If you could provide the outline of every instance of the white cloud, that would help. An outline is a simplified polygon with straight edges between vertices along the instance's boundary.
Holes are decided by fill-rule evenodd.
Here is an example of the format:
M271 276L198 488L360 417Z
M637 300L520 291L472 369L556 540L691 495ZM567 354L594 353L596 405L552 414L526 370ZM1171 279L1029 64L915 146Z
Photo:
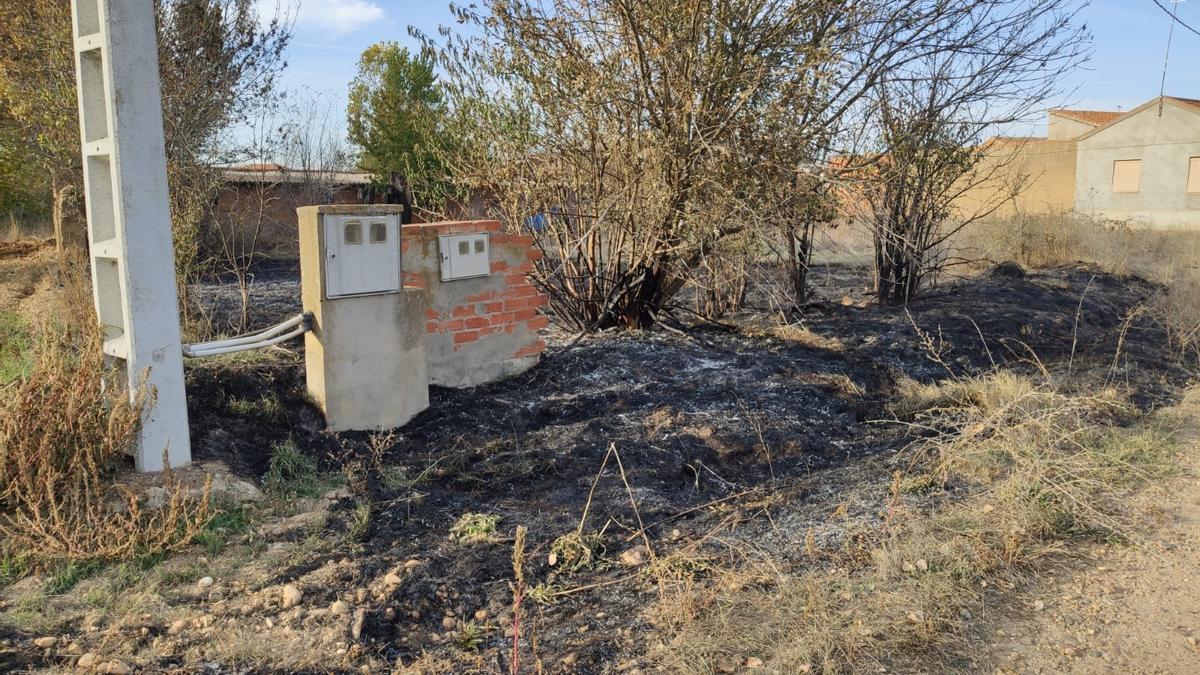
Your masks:
M298 16L298 22L308 27L324 28L337 35L345 35L356 31L366 26L384 19L386 11L378 4L370 0L301 0Z

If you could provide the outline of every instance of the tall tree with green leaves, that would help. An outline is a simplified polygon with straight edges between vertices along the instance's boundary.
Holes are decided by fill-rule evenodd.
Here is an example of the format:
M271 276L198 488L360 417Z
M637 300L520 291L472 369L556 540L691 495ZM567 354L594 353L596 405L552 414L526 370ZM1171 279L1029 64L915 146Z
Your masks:
M434 70L434 59L425 53L412 54L394 42L381 42L367 48L360 57L357 75L350 85L348 108L348 128L350 140L360 148L360 166L374 175L378 183L396 187L404 192L408 203L431 209L440 209L449 190L448 172L444 160L448 139L445 133L446 110L441 85Z

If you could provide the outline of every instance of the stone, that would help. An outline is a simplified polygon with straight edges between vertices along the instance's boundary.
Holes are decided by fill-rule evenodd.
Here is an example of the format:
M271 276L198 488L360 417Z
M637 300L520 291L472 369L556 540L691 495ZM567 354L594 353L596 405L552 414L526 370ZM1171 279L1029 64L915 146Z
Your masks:
M284 586L281 592L281 604L284 609L288 609L297 606L301 601L303 597L303 592L293 585L289 584Z
M186 621L182 620L174 621L168 629L168 635L177 635L181 633L185 630L186 626Z
M393 587L398 586L403 582L402 578L398 575L394 573L389 573L384 577L383 581L386 586Z
M81 656L76 663L77 667L81 669L90 669L95 666L98 659L96 654L89 652Z
M453 617L448 616L443 618L442 623L443 628L447 630L453 630L457 625L457 620Z
M620 553L619 560L622 565L629 566L638 566L646 563L646 548L643 544L628 549Z
M358 608L355 612L351 628L351 632L353 640L359 640L365 623L366 611L362 608Z
M928 571L928 564L926 560L922 558L917 560L915 564L916 569L922 572Z
M110 675L127 675L133 672L131 667L123 662L118 660L112 660L107 663L104 668L104 672Z
M424 564L422 560L416 559L408 559L403 565L404 570L411 570Z
M746 668L751 669L756 669L764 667L764 663L762 659L757 657L748 657L744 664Z
M474 614L474 619L478 622L484 622L490 617L490 613L485 609L479 609Z
M52 636L38 637L33 641L34 645L44 649L54 647L58 642L58 638Z
M214 583L214 579L210 576L206 576L198 580L197 585L202 589L211 587Z
M329 612L335 616L339 616L347 614L350 608L347 602L339 600L332 603L329 608Z

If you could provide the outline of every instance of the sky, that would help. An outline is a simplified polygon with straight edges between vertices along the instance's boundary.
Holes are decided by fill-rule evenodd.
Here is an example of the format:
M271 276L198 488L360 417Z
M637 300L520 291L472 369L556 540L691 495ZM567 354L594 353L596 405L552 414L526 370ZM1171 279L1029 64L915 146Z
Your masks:
M376 42L390 40L415 49L417 42L409 36L409 25L435 36L439 25L454 25L448 0L300 0L299 8L287 4L296 15L296 32L287 54L288 66L281 83L288 90L313 92L329 100L343 118L347 88L356 71L357 58L363 49ZM1106 110L1130 109L1158 95L1170 19L1152 0L1095 0L1083 10L1081 17L1094 34L1094 53L1090 62L1082 66L1064 86L1069 107ZM1200 36L1176 25L1166 83L1166 94L1200 99ZM1178 5L1178 19L1200 30L1200 0L1188 0ZM274 0L261 0L264 6L274 6ZM1164 5L1170 8L1170 0L1159 0Z

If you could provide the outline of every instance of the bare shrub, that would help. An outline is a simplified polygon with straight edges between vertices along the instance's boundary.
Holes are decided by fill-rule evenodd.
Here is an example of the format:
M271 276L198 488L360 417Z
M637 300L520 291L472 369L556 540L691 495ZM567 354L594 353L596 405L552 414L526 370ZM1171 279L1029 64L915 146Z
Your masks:
M1172 437L1160 418L1122 427L1132 414L1114 391L1088 396L1068 395L1044 383L1006 373L936 385L906 385L900 399L905 420L934 435L913 445L907 470L892 475L882 524L851 522L836 544L818 548L810 538L795 555L809 563L783 569L771 558L714 572L710 581L664 597L651 615L674 635L656 654L665 666L685 672L705 672L742 665L751 656L778 672L861 672L880 665L908 664L927 670L957 657L963 646L964 626L978 609L984 589L1019 577L1074 540L1131 535L1119 498L1128 490L1171 470Z
M0 391L0 530L10 546L40 563L127 558L174 549L189 542L209 519L208 487L199 497L191 497L166 474L166 499L162 508L145 509L133 493L113 486L112 477L128 464L127 455L135 441L146 396L140 394L131 400L116 377L105 365L99 329L81 332L70 329L43 328L33 350L29 375Z

